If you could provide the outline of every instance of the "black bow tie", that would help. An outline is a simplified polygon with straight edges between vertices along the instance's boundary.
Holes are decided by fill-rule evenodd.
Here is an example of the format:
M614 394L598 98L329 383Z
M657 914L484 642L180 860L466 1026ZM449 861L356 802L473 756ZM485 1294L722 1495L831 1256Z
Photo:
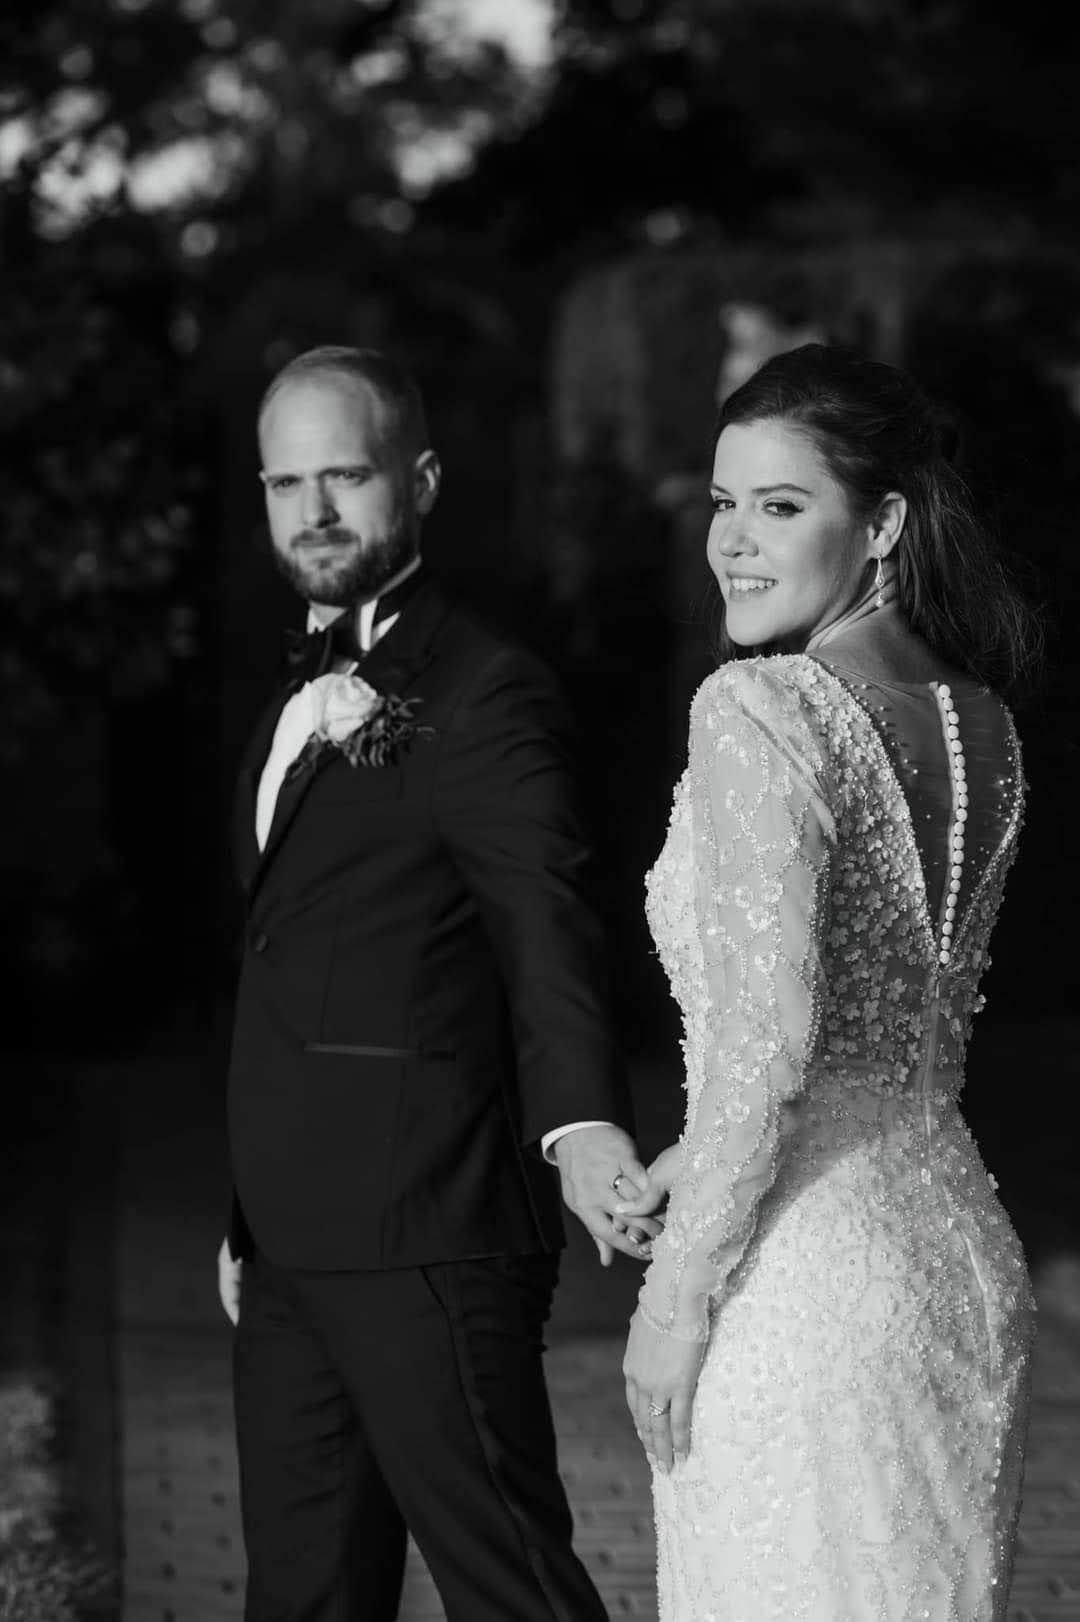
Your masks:
M341 614L329 626L306 632L290 629L285 632L285 650L288 678L292 681L310 681L331 671L336 660L359 661L366 656L358 637L359 612L355 609ZM378 599L372 621L372 632L385 620L401 612L404 604L419 585L422 571L418 570Z
M290 680L309 681L331 671L336 660L359 660L363 655L356 633L356 613L348 612L339 617L328 626L309 632L287 629L285 633L285 657Z

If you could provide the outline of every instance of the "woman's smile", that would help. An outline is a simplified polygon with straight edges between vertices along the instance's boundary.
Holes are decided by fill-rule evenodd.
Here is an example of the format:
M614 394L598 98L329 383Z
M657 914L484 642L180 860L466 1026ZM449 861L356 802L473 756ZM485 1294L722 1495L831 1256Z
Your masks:
M745 597L769 590L778 584L776 579L764 576L734 575L728 574L726 582L730 593L736 597Z

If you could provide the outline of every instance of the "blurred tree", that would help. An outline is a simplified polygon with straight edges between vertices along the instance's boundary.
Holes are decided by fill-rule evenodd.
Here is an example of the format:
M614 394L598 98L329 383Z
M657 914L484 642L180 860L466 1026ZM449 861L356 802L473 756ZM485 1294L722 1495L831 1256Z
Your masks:
M195 474L176 409L179 368L170 336L172 289L157 230L120 197L107 197L109 160L136 137L142 98L161 88L154 74L141 82L135 67L148 53L126 16L90 7L14 7L0 22L0 153L5 161L0 207L4 265L0 306L0 427L5 447L0 493L6 519L0 544L0 608L4 629L4 658L0 661L1 749L10 759L75 696L103 700L161 681L172 660L191 651L191 613L168 591L189 531Z
M499 234L511 252L532 260L647 240L664 244L709 220L730 236L767 227L819 237L828 231L904 233L933 219L982 221L1010 234L1075 235L1080 182L1080 137L1073 111L1073 70L1080 33L1078 16L985 0L564 0L549 98L524 137L489 144L472 174L447 191L444 201L476 224L499 196Z
M0 18L0 426L6 450L0 480L6 522L0 540L0 754L8 835L4 856L6 981L41 983L50 1005L80 977L96 991L110 981L132 1008L209 955L189 952L192 929L213 927L205 896L219 839L214 710L220 687L214 619L217 582L219 438L233 401L231 371L265 373L303 343L338 335L344 297L426 312L426 330L501 333L491 308L437 234L419 229L415 197L495 127L524 116L528 90L504 51L456 31L451 9L414 0L312 0L10 0Z
M190 605L177 598L174 581L193 536L192 503L210 455L188 406L193 378L219 370L203 339L265 288L328 266L399 303L425 299L469 324L494 320L464 275L455 279L442 242L415 240L411 195L495 124L517 115L522 87L504 52L458 39L416 0L326 0L300 8L286 0L12 0L0 21L0 214L4 263L0 334L0 425L8 451L0 489L8 517L0 547L0 609L6 618L2 747L14 752L72 682L104 697L152 686L193 649Z
M773 237L789 252L823 232L913 234L945 216L1006 244L1072 236L1078 180L1069 70L1080 21L988 0L562 0L550 66L532 71L468 25L468 0L23 0L8 0L0 17L0 422L7 452L0 478L6 521L0 541L0 750L9 762L50 759L53 820L36 815L29 784L44 767L8 767L27 842L17 846L26 908L38 911L58 832L71 840L62 908L83 888L96 914L102 887L147 886L161 865L155 821L198 850L183 804L169 805L169 762L195 771L221 675L213 619L224 573L218 550L253 520L232 494L240 421L247 448L251 399L270 370L306 343L377 333L413 363L437 409L452 477L433 535L467 532L474 560L500 559L513 516L542 530L550 464L543 429L552 309L582 265L641 245ZM153 804L132 797L132 771L156 768ZM69 951L55 917L42 934L52 960ZM76 838L60 808L80 804Z
M582 260L645 240L671 242L702 221L733 237L775 226L821 232L821 218L895 233L942 210L983 218L1013 236L1069 233L1080 182L1070 63L1080 21L973 0L564 0L550 72L530 77L502 49L459 26L463 8L427 0L95 0L9 0L0 23L0 223L4 245L0 417L10 450L2 489L11 521L0 544L0 608L11 626L0 671L9 751L66 681L107 694L155 683L193 648L192 612L170 585L194 536L192 507L209 454L184 409L195 381L220 376L220 344L242 312L241 342L263 341L265 366L321 330L320 274L388 307L436 378L475 364L479 336L491 392L541 392L551 299Z

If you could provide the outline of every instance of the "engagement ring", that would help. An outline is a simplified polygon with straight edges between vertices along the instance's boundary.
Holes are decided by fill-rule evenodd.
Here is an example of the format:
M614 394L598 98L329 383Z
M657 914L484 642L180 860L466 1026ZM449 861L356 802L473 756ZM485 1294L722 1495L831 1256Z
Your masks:
M659 1417L663 1415L667 1412L667 1405L659 1406L650 1403L647 1410L650 1416L655 1417Z
M613 1191L618 1195L619 1191L618 1186L619 1182L623 1179L624 1175L623 1171L619 1171L613 1178L610 1185Z

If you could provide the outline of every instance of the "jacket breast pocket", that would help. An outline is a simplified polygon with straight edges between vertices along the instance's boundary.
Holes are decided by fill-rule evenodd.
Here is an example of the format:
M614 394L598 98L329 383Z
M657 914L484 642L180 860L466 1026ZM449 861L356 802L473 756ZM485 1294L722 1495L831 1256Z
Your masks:
M304 1051L314 1054L373 1059L380 1059L399 1062L413 1060L438 1061L452 1061L456 1056L454 1050L448 1047L403 1047L310 1041L303 1043Z

